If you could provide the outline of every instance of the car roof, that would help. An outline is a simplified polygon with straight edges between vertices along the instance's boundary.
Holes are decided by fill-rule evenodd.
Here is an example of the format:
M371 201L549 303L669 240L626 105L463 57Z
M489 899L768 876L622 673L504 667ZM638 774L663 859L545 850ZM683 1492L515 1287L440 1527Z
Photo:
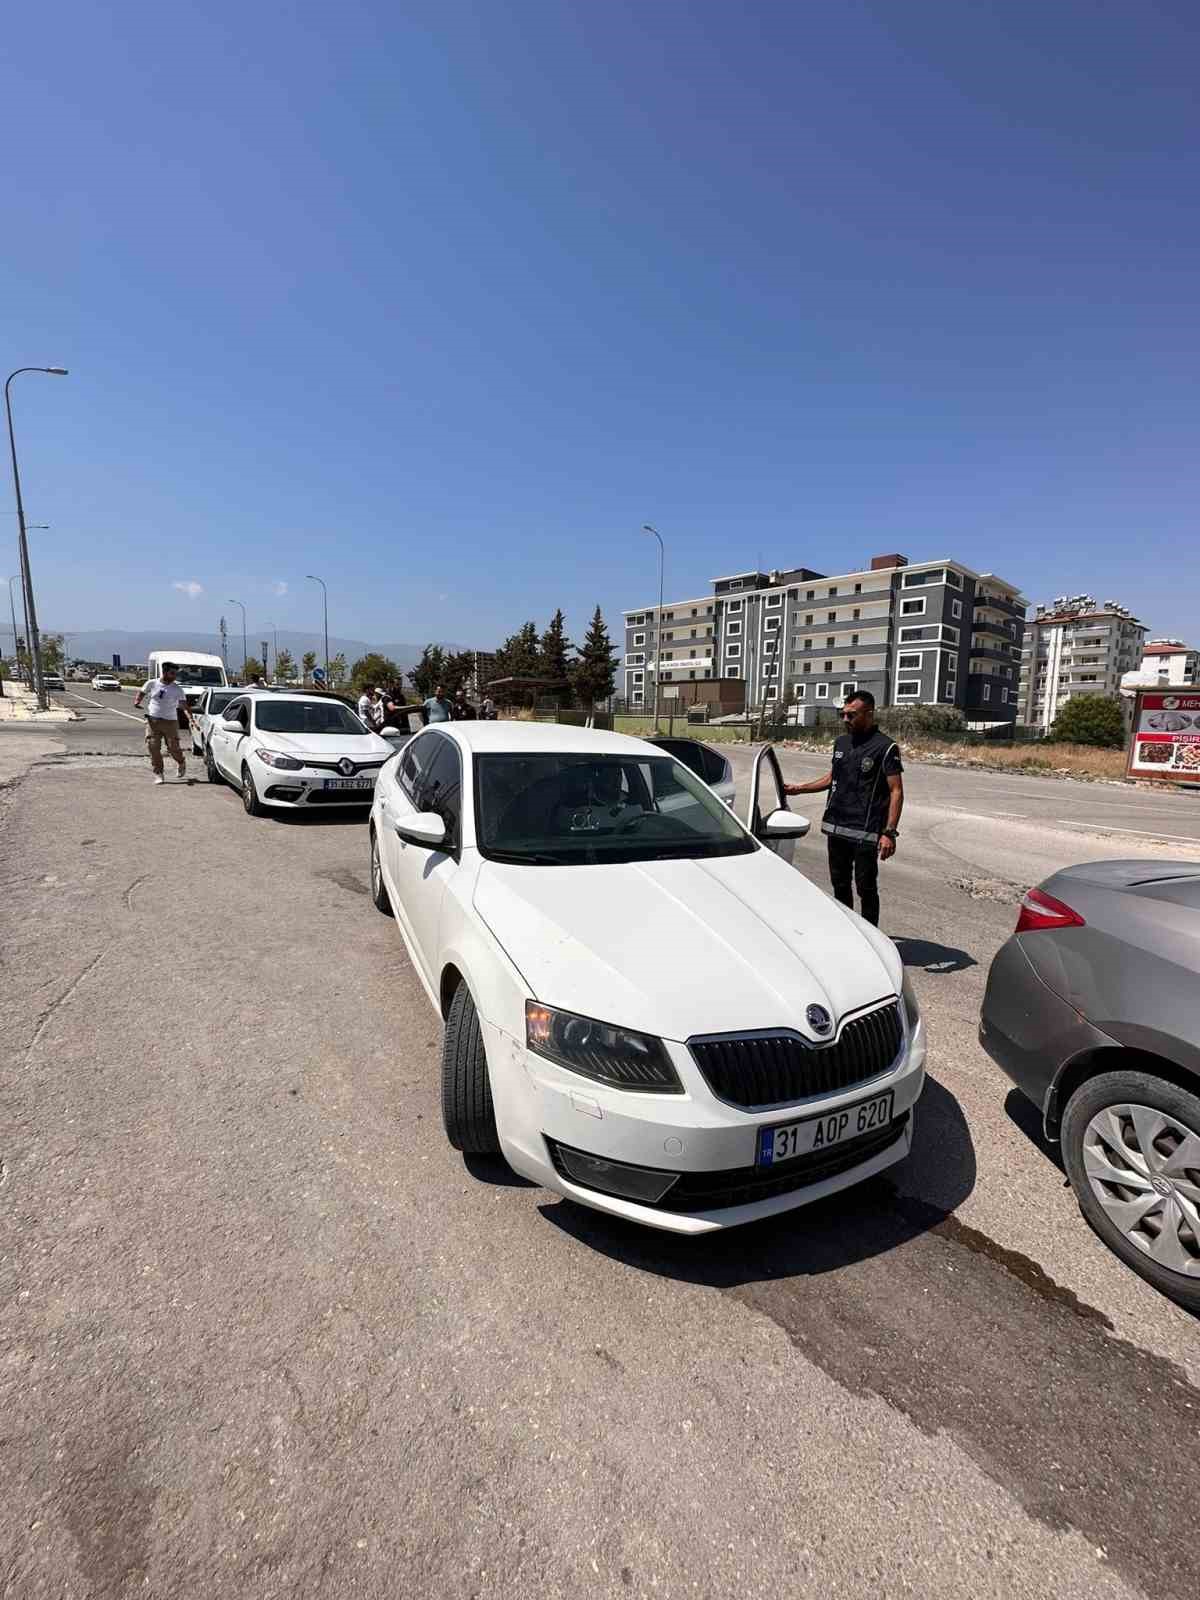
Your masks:
M643 740L624 734L557 724L520 721L464 721L430 724L432 728L451 737L467 749L480 753L548 754L571 753L586 755L624 755L628 757L662 757L663 752Z

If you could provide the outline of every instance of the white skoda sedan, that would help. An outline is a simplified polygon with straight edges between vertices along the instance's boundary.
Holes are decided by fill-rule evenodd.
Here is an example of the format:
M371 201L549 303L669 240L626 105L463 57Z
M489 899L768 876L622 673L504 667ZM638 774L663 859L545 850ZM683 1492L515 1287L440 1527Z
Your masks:
M256 817L271 808L308 809L319 806L370 805L380 769L395 753L392 744L370 731L342 701L322 695L279 694L260 691L244 693L231 700L211 722L206 734L205 763L209 782L230 781L240 789L246 812Z
M691 770L647 742L607 733L515 722L465 722L425 728L379 776L370 825L372 895L378 910L394 914L416 970L444 1024L441 1109L449 1142L466 1153L500 1153L517 1172L579 1203L677 1232L697 1233L788 1210L876 1174L908 1154L924 1074L925 1032L892 942L793 872L785 859L810 824L787 809L775 753L766 747L755 766L745 826Z

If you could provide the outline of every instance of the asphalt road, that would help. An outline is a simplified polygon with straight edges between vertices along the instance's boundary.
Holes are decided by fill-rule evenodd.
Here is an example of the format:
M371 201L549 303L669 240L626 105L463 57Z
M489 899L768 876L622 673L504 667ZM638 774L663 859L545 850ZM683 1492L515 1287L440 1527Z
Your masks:
M1200 802L1135 791L912 768L900 852L884 869L884 928L899 940L931 1028L931 1072L913 1156L892 1180L728 1237L679 1240L615 1224L450 1151L439 1130L438 1028L390 923L371 908L361 821L248 819L229 788L150 784L139 727L106 708L59 731L0 730L0 763L40 755L19 785L0 792L0 1026L10 1051L0 1082L0 1494L0 1592L7 1596L734 1595L751 1588L835 1596L1192 1596L1200 1576L1187 1460L1200 1398L1196 1323L1120 1267L1086 1229L1031 1116L979 1051L974 1032L988 961L1012 925L1019 890L1058 863L1095 854L1200 855ZM823 882L821 840L802 843L800 869ZM787 756L788 775L817 770L815 758Z

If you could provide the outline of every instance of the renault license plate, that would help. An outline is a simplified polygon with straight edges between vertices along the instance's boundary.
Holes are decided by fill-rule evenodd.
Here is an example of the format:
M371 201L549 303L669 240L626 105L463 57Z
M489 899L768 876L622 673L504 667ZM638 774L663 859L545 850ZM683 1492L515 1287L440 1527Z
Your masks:
M757 1166L765 1167L800 1156L818 1152L851 1139L882 1129L893 1120L894 1090L889 1090L863 1101L828 1112L821 1116L758 1129Z
M338 778L334 779L326 778L323 785L325 790L347 790L356 791L369 790L374 787L374 778Z

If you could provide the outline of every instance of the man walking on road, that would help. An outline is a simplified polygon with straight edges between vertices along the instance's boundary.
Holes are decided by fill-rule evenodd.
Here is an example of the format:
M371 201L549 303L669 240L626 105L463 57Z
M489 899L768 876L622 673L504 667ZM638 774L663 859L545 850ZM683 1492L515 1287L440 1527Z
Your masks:
M861 917L877 927L879 920L878 863L894 855L903 801L902 763L899 748L875 723L875 698L869 691L857 691L847 698L841 713L845 732L835 740L831 770L825 777L805 783L785 786L788 796L831 790L821 827L827 836L830 879L836 900L853 909L852 885L857 888Z
M165 661L161 666L159 678L148 680L134 697L134 707L139 709L148 696L146 732L145 737L156 785L165 783L162 744L165 739L170 756L176 763L180 781L187 781L186 760L179 739L180 725L190 727L191 721L185 692L176 680L177 666Z

